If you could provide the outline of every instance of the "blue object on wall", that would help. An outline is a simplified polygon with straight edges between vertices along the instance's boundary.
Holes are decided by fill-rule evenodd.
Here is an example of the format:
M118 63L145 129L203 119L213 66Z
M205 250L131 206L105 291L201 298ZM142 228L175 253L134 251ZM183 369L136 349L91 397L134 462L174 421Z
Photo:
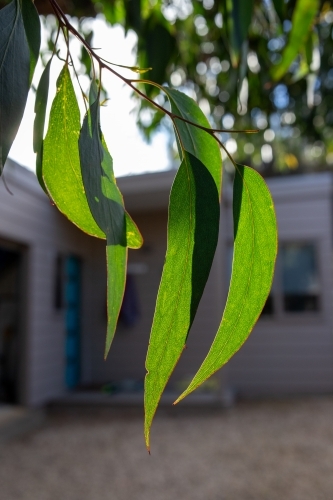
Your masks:
M66 309L65 313L66 329L66 371L65 375L66 381L66 386L71 389L75 388L79 384L80 378L80 325L81 303L81 262L79 258L74 256L66 257L65 266L65 273L66 277L65 290L65 297Z

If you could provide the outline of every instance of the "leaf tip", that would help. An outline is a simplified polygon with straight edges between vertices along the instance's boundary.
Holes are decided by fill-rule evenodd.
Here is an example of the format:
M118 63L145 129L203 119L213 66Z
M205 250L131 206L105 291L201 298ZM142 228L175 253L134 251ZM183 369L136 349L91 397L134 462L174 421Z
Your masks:
M183 398L185 396L181 395L172 403L172 406L176 406Z
M108 355L110 350L110 343L108 342L106 342L104 353L104 361L106 361Z
M145 427L145 434L144 432L145 438L145 443L148 454L151 455L150 442L150 428Z

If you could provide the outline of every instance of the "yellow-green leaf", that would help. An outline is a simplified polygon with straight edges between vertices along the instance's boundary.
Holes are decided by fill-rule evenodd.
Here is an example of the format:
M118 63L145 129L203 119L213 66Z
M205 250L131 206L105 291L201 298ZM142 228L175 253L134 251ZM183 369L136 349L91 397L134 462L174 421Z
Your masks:
M81 172L78 142L81 125L80 120L80 112L67 64L65 65L57 81L57 93L51 108L48 130L43 145L43 153L42 172L44 183L51 198L62 213L83 231L95 237L105 238L105 234L97 225L91 213L87 200L83 184Z

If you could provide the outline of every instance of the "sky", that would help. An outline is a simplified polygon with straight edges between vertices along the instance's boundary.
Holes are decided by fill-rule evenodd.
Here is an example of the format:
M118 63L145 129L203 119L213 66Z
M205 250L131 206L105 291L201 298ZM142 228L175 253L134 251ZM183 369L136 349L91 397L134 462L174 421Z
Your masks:
M136 125L135 110L136 102L131 97L131 89L108 71L104 71L102 76L104 86L108 92L110 99L101 109L101 118L102 130L109 149L114 161L115 176L121 176L168 169L172 166L168 151L168 136L166 132L156 132L150 144L146 142ZM98 55L115 63L132 66L136 63L134 49L136 42L136 35L130 31L125 38L124 30L121 26L109 27L101 15L94 20L90 19L85 21L87 29L91 27L94 31L93 46L99 49ZM30 91L23 119L18 133L10 151L9 157L31 170L35 171L35 155L33 151L33 131L35 92ZM55 56L52 61L48 108L49 111L56 89L56 80L62 68L64 63ZM37 86L44 67L40 61L38 61L32 85ZM79 53L80 43L73 39L71 50L73 56ZM77 91L82 120L84 112L84 105L80 93ZM125 76L136 78L136 74L127 70L122 70L115 68ZM90 83L87 77L82 77L82 84L86 92ZM46 46L46 31L42 29L42 48ZM65 52L59 54L64 56Z

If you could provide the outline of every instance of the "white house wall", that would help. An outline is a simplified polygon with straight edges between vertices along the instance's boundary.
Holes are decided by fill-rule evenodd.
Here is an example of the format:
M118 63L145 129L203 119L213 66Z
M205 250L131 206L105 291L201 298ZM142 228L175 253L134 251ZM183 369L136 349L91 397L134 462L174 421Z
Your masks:
M24 306L25 315L23 328L25 349L23 363L25 367L24 378L20 383L24 388L21 402L32 405L37 405L62 395L65 390L65 353L64 349L65 331L64 310L55 310L54 303L55 277L55 262L58 254L75 254L83 259L82 337L84 342L92 327L93 315L90 286L95 284L92 274L93 270L89 269L89 259L93 258L96 241L82 233L66 220L50 202L37 183L34 174L8 160L5 171L6 181L13 195L7 191L3 183L0 184L0 237L26 246L27 275L25 279L26 287L23 294L26 302Z
M103 361L106 324L106 295L105 244L84 234L67 221L49 201L38 185L34 175L8 161L6 179L13 196L7 192L4 185L0 183L0 238L23 245L25 249L25 302L23 310L24 318L24 373L22 402L35 405L44 403L63 395L65 391L65 313L54 308L55 264L57 254L73 254L82 258L82 358L81 383L88 385L101 384L111 380L142 379L145 373L144 364L157 291L162 270L166 247L167 199L174 172L122 179L119 182L131 214L141 230L145 240L145 246L139 251L130 250L129 262L140 270L135 276L141 310L141 316L136 325L127 329L120 323L107 362ZM332 176L327 174L269 180L277 211L280 241L316 241L320 257L321 311L316 313L282 315L281 306L274 316L260 319L248 341L219 374L234 391L244 396L333 391L332 290ZM171 383L188 378L196 371L207 352L220 321L227 292L227 248L232 242L231 197L226 189L223 204L220 239L210 278L208 282L185 350Z

